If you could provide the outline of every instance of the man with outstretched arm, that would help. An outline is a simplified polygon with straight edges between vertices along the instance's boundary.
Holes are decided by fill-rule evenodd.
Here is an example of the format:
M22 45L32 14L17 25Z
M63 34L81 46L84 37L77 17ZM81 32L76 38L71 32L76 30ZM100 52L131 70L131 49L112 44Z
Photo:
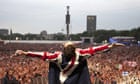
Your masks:
M86 59L91 56L93 56L96 52L111 48L115 46L121 46L124 44L114 43L109 45L107 44L95 47L92 47L84 49L76 48L72 42L69 42L65 43L63 51L57 51L53 53L47 52L26 52L22 50L18 50L14 53L19 56L24 55L33 57L37 57L44 60L44 61L48 61L50 62L49 71L49 84L91 84L88 70L87 63Z

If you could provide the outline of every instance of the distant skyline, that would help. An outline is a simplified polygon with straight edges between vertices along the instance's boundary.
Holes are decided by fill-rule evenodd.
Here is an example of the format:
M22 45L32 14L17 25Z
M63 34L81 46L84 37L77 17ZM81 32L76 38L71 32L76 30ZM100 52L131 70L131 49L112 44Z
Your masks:
M86 31L86 19L87 15L96 15L97 17L97 30L100 29L104 29L125 30L129 30L140 26L140 0L0 0L0 28L12 29L14 33L18 32L23 34L28 33L35 33L39 34L42 30L46 30L48 34L53 33L61 32L66 33L65 17L66 13L66 6L69 5L70 7L71 22L70 27L70 33L80 33L84 31Z

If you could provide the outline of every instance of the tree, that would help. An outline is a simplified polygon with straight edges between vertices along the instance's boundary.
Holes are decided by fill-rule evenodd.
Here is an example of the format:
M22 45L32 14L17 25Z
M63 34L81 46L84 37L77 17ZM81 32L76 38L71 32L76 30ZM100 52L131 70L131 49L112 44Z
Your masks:
M65 40L65 35L62 33L56 33L58 34L54 34L54 39L57 40Z

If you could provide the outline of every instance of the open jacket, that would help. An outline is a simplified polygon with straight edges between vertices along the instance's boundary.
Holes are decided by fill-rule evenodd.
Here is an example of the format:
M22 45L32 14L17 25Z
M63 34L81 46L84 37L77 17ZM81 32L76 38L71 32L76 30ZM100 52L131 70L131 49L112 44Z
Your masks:
M49 71L49 84L91 84L90 80L89 73L87 65L87 63L86 59L91 56L93 56L93 55L95 52L103 50L108 48L108 46L106 45L101 45L103 46L94 47L83 49L77 48L75 51L76 55L71 57L71 58L68 62L66 59L67 56L63 56L63 53L59 51L53 52L55 53L43 52L28 52L27 56L38 57L46 61L49 61L50 62Z

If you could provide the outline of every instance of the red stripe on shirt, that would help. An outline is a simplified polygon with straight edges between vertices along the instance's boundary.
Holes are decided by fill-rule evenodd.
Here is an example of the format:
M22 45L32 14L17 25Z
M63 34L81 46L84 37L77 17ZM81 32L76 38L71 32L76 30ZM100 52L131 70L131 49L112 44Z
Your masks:
M102 45L104 46L100 46L94 49L95 51L99 51L110 48L106 45Z
M46 56L47 59L53 59L57 58L59 54L56 54L52 55Z
M44 52L44 54L42 58L44 61L47 57L47 52Z
M92 48L88 48L90 49L84 49L79 51L81 55L82 54L93 54L94 53L94 49Z
M74 61L75 63L76 57L74 55L71 60L72 61L70 65L67 69L62 72L67 73L65 72L69 71L69 69L71 69L74 65Z
M57 58L59 54L57 53L52 54L54 55L48 55L50 54L46 52L45 51L43 56L38 54L29 53L26 55L33 57L41 57L43 60L48 59L53 59Z

